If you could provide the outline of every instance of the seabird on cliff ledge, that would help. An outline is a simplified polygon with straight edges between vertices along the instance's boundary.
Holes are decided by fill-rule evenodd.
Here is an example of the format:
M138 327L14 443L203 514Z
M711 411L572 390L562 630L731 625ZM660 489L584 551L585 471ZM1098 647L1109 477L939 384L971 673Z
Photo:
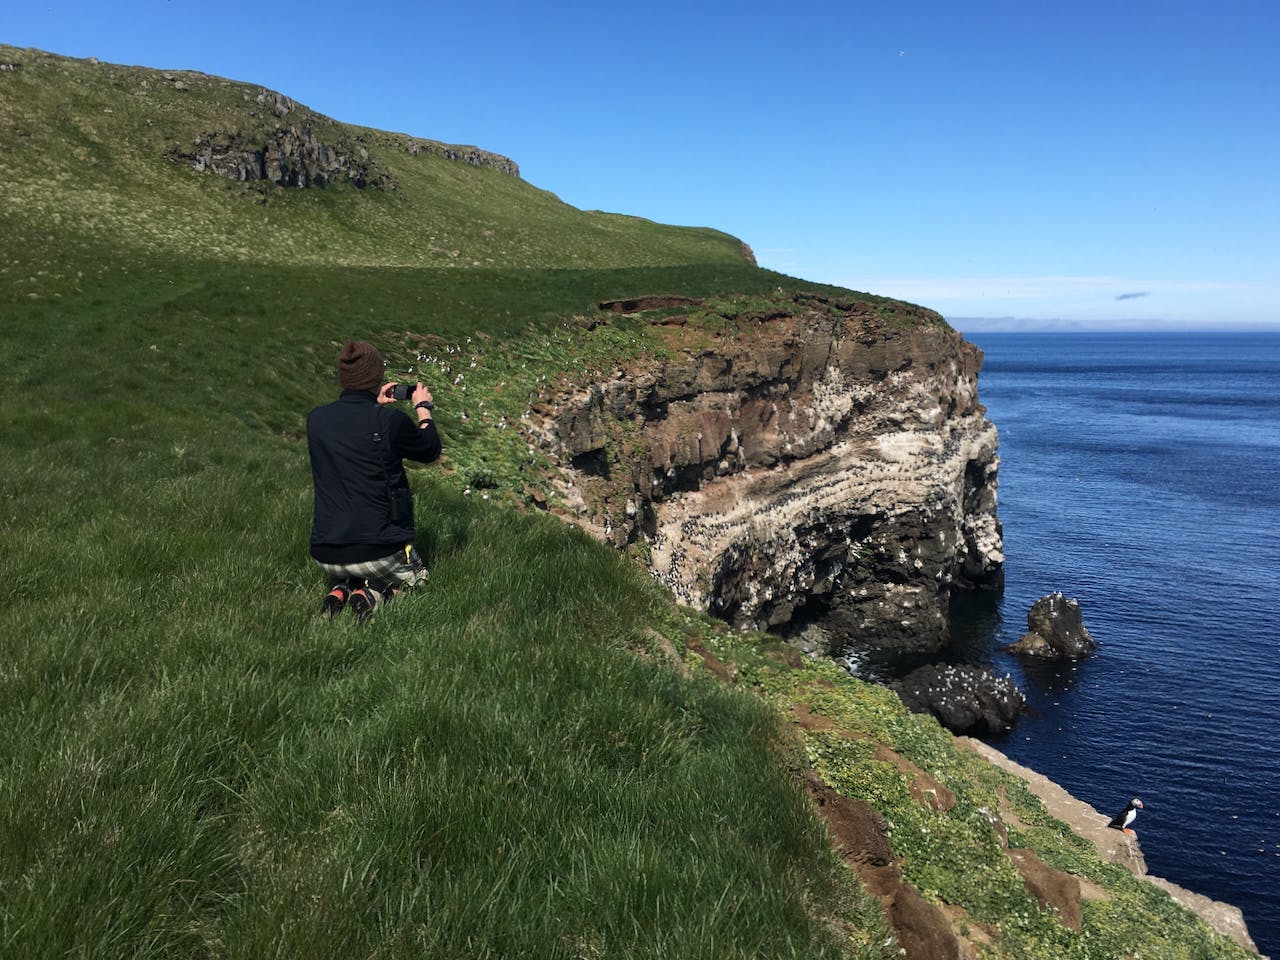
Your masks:
M1130 827L1136 817L1137 809L1143 809L1144 805L1140 799L1132 798L1124 809L1109 822L1108 827L1121 830L1132 835L1136 835Z

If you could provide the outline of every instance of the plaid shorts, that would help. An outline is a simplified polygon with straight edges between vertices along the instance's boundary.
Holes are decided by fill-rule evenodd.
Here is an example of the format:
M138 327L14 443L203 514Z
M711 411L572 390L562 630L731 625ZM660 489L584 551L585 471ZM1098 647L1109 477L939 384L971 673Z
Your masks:
M376 589L406 589L426 582L430 574L412 545L407 545L403 549L382 558L357 563L337 564L317 562L333 583L348 581L364 581Z

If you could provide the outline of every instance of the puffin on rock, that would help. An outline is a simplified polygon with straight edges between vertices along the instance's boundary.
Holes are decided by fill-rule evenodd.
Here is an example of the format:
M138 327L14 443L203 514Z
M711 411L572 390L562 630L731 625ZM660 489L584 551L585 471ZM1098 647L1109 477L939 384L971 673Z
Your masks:
M1108 827L1121 830L1130 835L1136 835L1130 827L1136 817L1137 809L1143 809L1144 805L1140 799L1134 797L1120 813L1109 822Z

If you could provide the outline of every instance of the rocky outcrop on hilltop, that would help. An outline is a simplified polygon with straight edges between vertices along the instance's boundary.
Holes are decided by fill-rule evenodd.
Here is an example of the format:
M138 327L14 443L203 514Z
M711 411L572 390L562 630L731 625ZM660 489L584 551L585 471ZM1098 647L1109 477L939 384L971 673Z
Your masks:
M259 135L236 132L209 132L196 137L189 147L172 151L171 158L189 163L197 172L209 171L236 181L265 181L287 187L320 187L332 183L347 182L362 188L395 189L396 180L372 158L368 149L361 145L334 144L323 141L310 125L281 126Z
M561 493L578 522L620 547L631 546L678 598L740 626L767 629L814 623L869 650L930 651L946 643L949 591L997 585L1002 575L1001 529L996 516L996 433L976 395L982 353L930 312L889 301L779 294L772 297L700 306L663 297L601 305L610 312L639 312L653 324L664 345L660 359L636 360L597 382L579 383L533 407L527 419L533 433L565 469Z
M460 146L410 137L404 137L403 142L404 150L415 156L424 153L430 154L471 165L490 168L514 177L520 177L519 165L510 158L472 146Z
M198 171L208 171L240 182L265 181L284 187L316 187L345 182L361 188L394 190L399 184L375 154L372 135L350 134L333 121L302 106L283 94L261 87L256 94L244 91L245 113L226 129L199 133L188 143L175 144L169 152L170 159L188 164ZM520 168L508 158L470 146L459 146L395 134L378 135L382 146L401 149L414 156L428 154L473 165L493 168L518 178ZM184 92L213 79L202 74L165 72L158 74L172 90Z

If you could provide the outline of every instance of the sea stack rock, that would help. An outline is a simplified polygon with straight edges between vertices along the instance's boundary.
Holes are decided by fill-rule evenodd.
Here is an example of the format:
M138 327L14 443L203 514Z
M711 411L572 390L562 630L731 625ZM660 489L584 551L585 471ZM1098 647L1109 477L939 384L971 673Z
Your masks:
M1079 602L1074 599L1068 599L1059 591L1038 599L1027 615L1028 633L1006 648L1011 652L1050 659L1078 659L1095 652L1097 644L1083 624Z
M953 733L964 733L973 730L992 734L1006 732L1025 707L1025 697L1009 677L998 677L989 669L971 665L929 664L915 670L889 685L912 712L931 714Z

